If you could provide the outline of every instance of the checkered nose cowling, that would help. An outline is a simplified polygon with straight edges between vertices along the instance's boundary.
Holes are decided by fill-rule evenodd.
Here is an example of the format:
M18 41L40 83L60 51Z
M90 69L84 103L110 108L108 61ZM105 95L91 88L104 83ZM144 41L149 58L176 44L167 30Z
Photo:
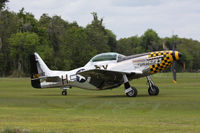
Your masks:
M156 62L149 66L151 73L153 74L163 70L171 66L172 62L177 59L175 58L174 54L175 56L175 52L171 51L158 51L156 52L152 52L148 55L148 59L150 59L154 62L155 60Z

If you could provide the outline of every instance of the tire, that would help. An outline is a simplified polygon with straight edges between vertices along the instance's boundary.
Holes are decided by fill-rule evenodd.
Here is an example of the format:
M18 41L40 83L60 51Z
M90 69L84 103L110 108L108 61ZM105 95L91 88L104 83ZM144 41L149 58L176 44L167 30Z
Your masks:
M130 87L133 89L127 93L126 92L126 96L131 97L136 97L137 95L137 89L134 87Z
M62 93L63 96L67 95L67 91L63 90Z
M157 86L153 86L151 87L153 88L149 87L148 92L150 96L155 96L159 94L159 88Z

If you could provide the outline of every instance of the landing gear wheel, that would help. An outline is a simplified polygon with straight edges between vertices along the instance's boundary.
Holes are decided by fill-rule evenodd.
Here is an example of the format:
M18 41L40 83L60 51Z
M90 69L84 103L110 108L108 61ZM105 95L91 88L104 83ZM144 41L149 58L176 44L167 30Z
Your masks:
M148 92L150 96L155 96L159 94L159 88L156 86L151 86L153 87L149 87Z
M137 95L137 89L135 87L131 87L132 90L126 93L126 96L131 97L136 97Z
M65 95L67 95L67 91L65 90L63 90L62 93L63 97Z

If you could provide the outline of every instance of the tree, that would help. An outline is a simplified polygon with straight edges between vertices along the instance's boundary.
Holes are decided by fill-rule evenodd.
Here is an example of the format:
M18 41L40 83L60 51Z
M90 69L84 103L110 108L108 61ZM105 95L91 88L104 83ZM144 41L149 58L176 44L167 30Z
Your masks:
M17 13L18 21L18 32L33 32L38 33L39 31L39 25L38 21L34 18L34 15L28 12L25 12L25 9L23 8Z
M81 27L75 22L69 22L56 15L52 17L48 16L48 14L44 14L41 16L39 22L32 13L26 12L23 7L18 13L11 12L5 8L8 0L1 0L0 3L0 70L0 76L7 76L12 74L18 76L29 75L29 60L28 58L30 53L37 51L51 69L69 70L75 68L80 67L87 63L91 57L99 53L106 52L115 51L125 55L131 55L151 51L162 50L162 43L164 42L169 49L172 49L172 44L175 40L180 43L177 47L177 50L183 53L183 61L185 62L187 71L199 71L200 65L200 42L191 39L181 38L174 36L166 38L160 38L156 32L152 29L146 30L142 36L133 36L116 40L115 34L110 30L105 28L103 24L103 18L98 17L97 13L93 12L93 21L85 27ZM177 68L181 70L181 66Z
M93 19L92 23L87 25L85 30L87 34L88 38L88 42L90 46L97 50L97 53L108 52L110 51L110 47L108 45L108 38L107 33L105 27L102 25L103 19L102 17L99 21L97 14L97 13L93 12L95 13L92 13L93 17Z
M184 62L186 66L186 70L189 71L199 71L200 65L200 60L199 55L200 57L200 43L197 41L195 41L191 39L187 39L183 38L184 39L180 39L180 45L177 46L177 50L181 51L183 54L184 55L181 60L182 61Z
M0 69L1 70L0 73L1 76L6 76L10 74L11 66L10 61L11 63L10 54L10 46L8 38L9 40L10 35L17 32L17 19L16 14L7 10L2 10L4 11L0 11L0 36L1 44L0 53L1 57L0 62L1 62Z
M121 39L117 41L117 46L116 51L122 54L127 55L131 55L144 52L144 49L141 44L141 38L140 38L136 36L131 36L133 37L125 38Z
M43 14L40 19L39 23L46 29L48 36L48 40L52 49L53 49L52 54L54 58L53 59L53 63L52 67L53 69L57 69L61 68L62 64L62 61L60 59L60 49L65 42L66 34L65 34L67 31L69 27L69 23L65 21L59 16L53 16L52 18L47 15L48 14Z
M22 76L29 71L28 69L29 59L29 55L35 51L36 47L39 43L39 39L36 33L32 33L28 32L20 33L12 34L9 40L10 41L11 49L10 53L13 63L13 75L20 77Z
M10 1L8 0L0 0L0 9L1 11L4 7L5 8L6 3Z
M142 44L145 49L145 51L153 51L160 50L158 49L162 47L161 46L160 37L159 39L158 35L154 30L150 29L148 29L142 36L142 42L143 40Z
M110 51L113 52L117 51L116 50L116 46L117 44L116 35L110 30L106 29L106 34L108 37L108 46L110 47Z
M69 70L70 68L72 69L83 66L84 65L88 62L90 58L96 54L96 50L89 46L88 41L87 35L84 30L83 28L74 26L69 30L67 31L66 36L66 41L64 45L62 47L61 53L63 54L62 59L65 63L65 71L66 69Z

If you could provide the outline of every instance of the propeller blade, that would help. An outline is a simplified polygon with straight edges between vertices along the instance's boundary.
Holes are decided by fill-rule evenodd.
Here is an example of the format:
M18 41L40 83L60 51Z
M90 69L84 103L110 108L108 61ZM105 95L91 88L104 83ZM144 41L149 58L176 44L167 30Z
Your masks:
M172 69L173 77L173 83L176 83L176 62L174 61L172 65ZM175 42L173 40L172 45L172 50L175 55Z
M173 62L172 67L173 78L173 82L176 83L176 62Z

